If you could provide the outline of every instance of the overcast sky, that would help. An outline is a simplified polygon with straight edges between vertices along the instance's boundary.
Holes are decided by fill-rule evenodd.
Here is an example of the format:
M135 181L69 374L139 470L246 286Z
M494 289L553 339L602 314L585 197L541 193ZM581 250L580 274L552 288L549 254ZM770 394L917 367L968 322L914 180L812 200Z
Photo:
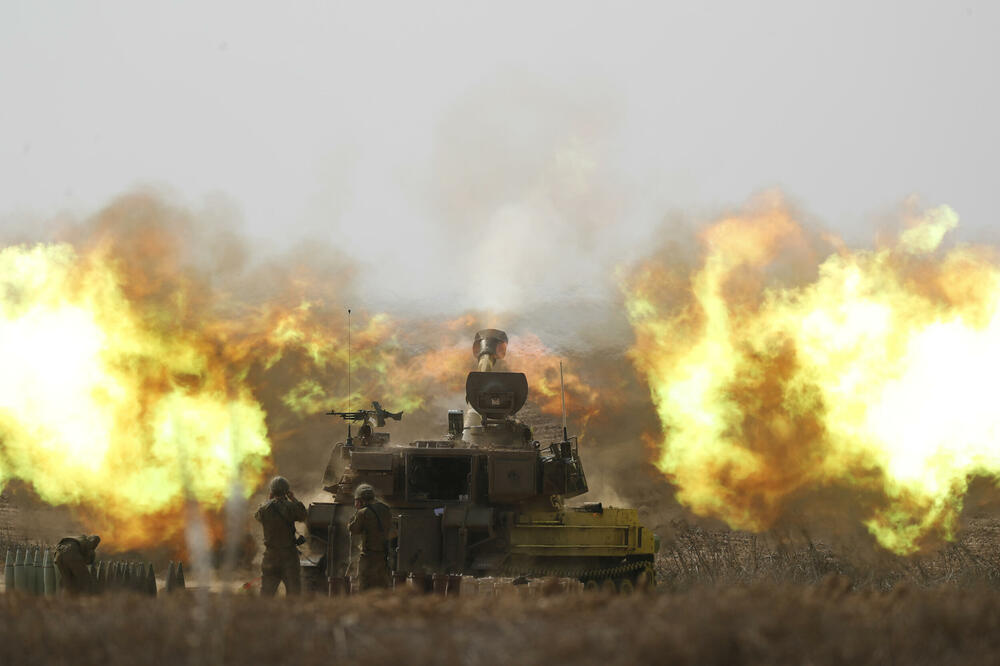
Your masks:
M153 185L195 209L222 199L253 238L277 249L309 237L334 240L350 234L352 254L364 258L385 300L403 302L433 292L468 306L512 307L532 285L584 293L675 212L697 219L740 204L762 189L778 187L824 225L860 241L910 194L930 205L947 203L958 211L967 238L987 236L996 225L1000 145L1000 4L993 2L514 2L51 2L0 1L0 222L12 227L66 212L85 216L132 187ZM517 290L484 296L499 277L512 270ZM556 247L566 260L553 265Z

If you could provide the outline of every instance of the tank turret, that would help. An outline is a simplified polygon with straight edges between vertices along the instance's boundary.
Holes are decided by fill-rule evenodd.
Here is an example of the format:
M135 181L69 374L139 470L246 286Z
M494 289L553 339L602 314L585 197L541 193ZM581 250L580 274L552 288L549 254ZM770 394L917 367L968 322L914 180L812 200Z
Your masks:
M601 584L628 590L638 583L651 583L657 538L640 524L636 510L605 507L597 501L568 507L566 501L589 491L576 437L568 437L564 427L562 440L542 444L533 438L531 428L516 417L529 398L528 378L522 373L495 371L496 362L506 357L508 338L502 330L486 329L477 332L472 348L477 367L466 378L466 410L448 410L446 435L394 445L379 433L371 433L363 447L350 441L336 445L324 479L324 488L334 495L334 501L310 504L308 525L312 546L321 563L308 568L316 589L334 589L343 584L351 554L346 524L353 512L351 493L358 484L369 483L392 510L395 537L390 558L395 574L534 575L574 576L590 586ZM372 421L355 412L336 413L348 419ZM375 403L376 412L398 419ZM386 418L374 419L382 426Z

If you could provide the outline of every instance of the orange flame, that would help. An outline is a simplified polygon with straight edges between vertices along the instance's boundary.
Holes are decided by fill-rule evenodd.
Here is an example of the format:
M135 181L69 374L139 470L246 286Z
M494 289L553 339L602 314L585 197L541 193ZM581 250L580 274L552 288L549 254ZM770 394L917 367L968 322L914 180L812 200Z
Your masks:
M637 337L630 359L647 380L664 434L656 449L656 465L678 488L678 498L699 514L720 517L736 528L763 530L774 523L788 499L800 490L834 484L883 495L885 501L872 508L865 524L881 545L898 553L912 553L930 536L952 537L969 479L978 475L1000 479L1000 413L994 403L1000 367L1000 268L991 250L963 245L942 253L938 249L945 235L957 225L957 217L947 206L929 211L910 225L892 246L870 252L839 250L817 263L812 281L783 287L777 280L784 256L818 252L781 201L770 201L756 211L717 222L702 233L703 259L691 276L681 275L659 260L643 263L625 283L627 309Z
M99 250L83 258L67 244L30 247L10 247L0 251L0 362L5 370L0 385L0 479L18 478L29 482L42 499L53 504L86 503L113 522L125 526L133 515L157 515L178 510L188 495L209 506L220 506L236 484L250 490L259 480L269 451L264 413L248 388L232 380L225 350L194 330L173 329L165 312L140 307L125 296L111 258Z
M218 513L232 496L250 497L270 470L274 430L333 408L361 407L374 397L394 411L418 412L432 408L431 397L461 400L466 372L474 366L470 343L478 321L470 313L445 322L400 321L381 313L355 317L351 355L354 380L351 397L347 395L347 343L343 308L315 286L321 281L299 271L285 286L283 298L256 303L235 297L184 266L182 240L160 220L163 206L140 197L110 207L93 230L74 243L15 246L0 249L0 488L13 479L28 484L46 503L79 507L85 520L119 549L158 544L182 534L192 502L216 529ZM544 410L558 414L558 358L537 339L528 335L522 351L509 360L516 369L526 371ZM585 415L595 402L595 395L575 378L567 399Z

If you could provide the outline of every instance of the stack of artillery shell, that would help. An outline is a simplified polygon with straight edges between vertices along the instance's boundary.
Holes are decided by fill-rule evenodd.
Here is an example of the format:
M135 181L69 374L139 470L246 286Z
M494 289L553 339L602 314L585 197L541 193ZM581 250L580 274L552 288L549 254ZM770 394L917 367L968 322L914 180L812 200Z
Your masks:
M111 592L116 591L118 587L118 568L116 562L108 562L105 566L106 572L104 586L104 591Z
M171 593L180 590L184 590L186 587L183 568L183 563L179 562L175 564L172 560L169 564L165 586L165 591Z
M146 583L144 592L149 596L155 597L157 594L157 588L154 569L152 564L149 564L145 579Z
M4 571L4 586L5 592L11 592L14 588L14 562L16 555L12 548L8 548L5 560Z
M116 591L127 591L131 583L128 562L118 561L116 562L117 572L117 582Z
M14 584L13 589L22 592L26 590L27 580L25 568L25 563L26 553L20 549L18 549L14 565Z
M141 592L145 587L145 573L143 565L139 563L131 563L131 579L132 583L130 591L135 592Z
M41 596L43 591L42 568L42 553L40 547L35 547L31 563L31 586L30 593L36 596Z
M4 589L8 592L16 591L37 596L54 594L56 589L56 573L53 563L53 557L49 549L44 549L36 546L29 549L8 549L4 563Z
M46 596L54 596L56 592L56 572L53 562L54 556L50 556L50 550L45 549L42 565L42 593Z
M34 566L34 584L33 593L37 596L42 596L44 593L44 561L42 549L40 547L35 549Z
M9 592L16 591L26 594L52 596L58 593L61 587L61 577L54 563L55 553L49 548L34 547L27 549L8 548L4 562L4 590ZM144 561L109 561L99 560L89 567L92 579L92 589L96 593L127 591L155 597L158 591L155 570L152 564ZM168 589L183 589L185 585L182 565L172 563L168 576Z
M107 562L100 562L94 566L95 588L96 592L133 592L152 596L156 596L156 585L155 572L151 563L133 561L111 561Z
M26 579L24 591L33 595L37 594L37 590L38 552L37 546L29 550L24 563Z
M100 594L105 591L106 573L106 563L102 560L95 562L92 575L93 577L92 583L94 592Z
M35 596L39 597L45 594L45 561L44 554L41 548L35 548L35 586L34 590Z
M22 593L30 593L33 585L31 568L33 561L32 550L29 548L24 550L20 559L21 566L19 580L17 576L18 571L15 571L16 580L15 581L15 586L18 591ZM17 566L17 561L14 565Z

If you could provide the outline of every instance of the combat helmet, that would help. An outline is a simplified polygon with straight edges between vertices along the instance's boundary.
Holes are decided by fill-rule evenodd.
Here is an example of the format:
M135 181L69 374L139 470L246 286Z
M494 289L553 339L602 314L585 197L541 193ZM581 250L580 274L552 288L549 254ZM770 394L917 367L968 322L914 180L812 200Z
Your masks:
M355 489L354 494L355 500L372 501L375 499L375 488L369 484L361 484Z
M276 476L271 480L269 488L271 493L276 496L282 496L287 495L290 490L290 485L287 479L281 476Z

